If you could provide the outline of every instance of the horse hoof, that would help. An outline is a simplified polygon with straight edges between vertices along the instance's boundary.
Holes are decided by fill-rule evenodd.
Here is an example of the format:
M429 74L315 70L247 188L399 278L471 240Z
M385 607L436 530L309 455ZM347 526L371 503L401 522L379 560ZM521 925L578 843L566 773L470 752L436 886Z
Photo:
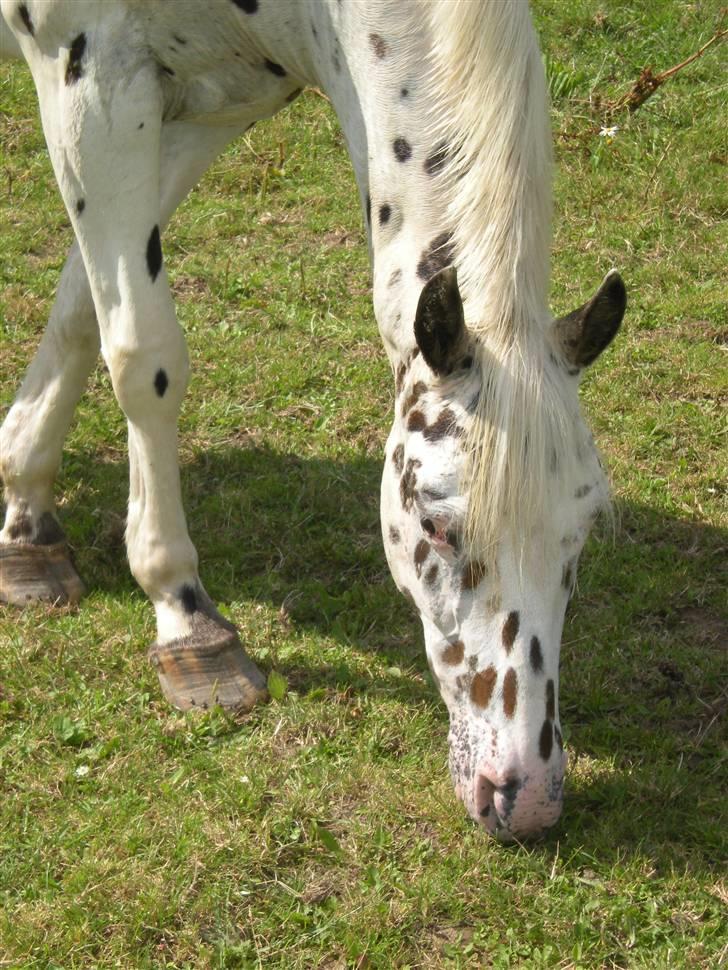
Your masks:
M255 704L267 699L266 679L244 650L235 631L222 628L205 616L193 624L191 635L162 644L154 643L149 649L148 656L157 673L163 694L173 706L183 711L195 707L206 709L215 704L236 712L248 712Z
M58 542L53 544L0 544L0 603L16 606L25 606L35 602L46 602L55 605L76 604L85 592L84 584L75 569L66 542Z

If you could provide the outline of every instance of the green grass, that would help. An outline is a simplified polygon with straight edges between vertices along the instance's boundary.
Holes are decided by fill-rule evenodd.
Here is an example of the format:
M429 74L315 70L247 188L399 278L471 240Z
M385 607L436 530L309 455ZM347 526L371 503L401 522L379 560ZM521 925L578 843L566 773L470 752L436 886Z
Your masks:
M726 45L712 50L665 85L639 112L610 119L621 128L611 143L598 135L606 102L627 90L644 65L662 71L690 55L718 28L719 2L538 0L534 13L549 60L558 166L551 297L556 313L582 302L612 265L623 271L631 296L624 332L584 382L584 404L613 475L618 516L616 539L595 537L588 546L564 632L561 712L570 759L564 820L541 845L507 848L487 841L456 804L447 774L447 718L427 674L418 624L389 579L378 534L378 478L392 400L391 377L373 322L364 235L344 143L328 105L312 93L229 149L182 207L165 238L165 255L195 368L180 423L185 503L207 584L260 664L287 677L289 693L238 724L220 712L180 715L164 705L144 650L154 636L152 610L128 574L121 537L127 487L124 425L99 365L71 432L58 486L60 513L91 591L79 612L0 612L0 967L70 968L715 967L728 962L725 715L726 389ZM42 332L71 233L52 180L27 70L5 65L0 70L0 405L5 408Z

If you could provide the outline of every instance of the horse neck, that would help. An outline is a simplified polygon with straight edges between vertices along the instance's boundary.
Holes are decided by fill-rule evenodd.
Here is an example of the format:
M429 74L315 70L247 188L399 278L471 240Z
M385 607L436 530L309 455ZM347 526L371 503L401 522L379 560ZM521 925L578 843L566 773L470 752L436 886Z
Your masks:
M386 349L393 360L406 359L415 345L411 327L422 284L439 268L453 261L458 268L468 324L488 351L500 359L516 345L524 352L539 354L547 313L548 257L550 242L550 142L547 106L540 55L525 3L509 4L409 4L333 5L329 8L330 29L338 46L331 63L324 59L319 79L335 106L345 134L365 210L369 211L369 239L373 265L375 311Z

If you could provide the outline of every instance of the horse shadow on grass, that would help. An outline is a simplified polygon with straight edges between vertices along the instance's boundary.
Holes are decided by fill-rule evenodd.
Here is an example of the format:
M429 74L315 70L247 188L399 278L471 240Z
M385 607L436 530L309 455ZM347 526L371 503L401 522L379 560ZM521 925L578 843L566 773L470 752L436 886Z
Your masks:
M572 765L564 821L540 851L550 852L567 830L571 841L607 844L597 834L608 828L614 852L637 845L664 861L713 863L720 854L725 781L720 774L721 717L727 705L722 670L728 638L728 620L720 610L720 574L728 544L726 531L661 513L638 503L619 503L617 536L591 540L583 558L577 592L570 606L563 640L560 709ZM367 455L344 459L298 456L259 446L215 448L195 455L183 468L184 499L191 533L199 552L203 582L220 603L259 602L275 608L292 631L314 631L362 654L377 653L405 676L364 675L344 660L317 665L278 665L298 690L347 684L354 692L373 693L384 688L406 703L438 703L428 676L418 619L395 588L384 557L379 524L380 459ZM95 462L91 455L76 452L64 465L66 484L80 477L84 484L71 490L63 515L84 575L94 577L93 588L114 592L134 589L123 549L123 517L127 487L125 462ZM614 765L606 775L597 765ZM444 733L447 717L440 704Z

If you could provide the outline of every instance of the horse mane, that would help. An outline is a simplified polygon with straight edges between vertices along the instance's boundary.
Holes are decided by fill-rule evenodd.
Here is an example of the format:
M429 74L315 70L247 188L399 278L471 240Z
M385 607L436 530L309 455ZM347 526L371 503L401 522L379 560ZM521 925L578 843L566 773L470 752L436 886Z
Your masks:
M576 437L589 435L580 417L577 397L562 380L552 380L554 368L545 366L549 353L548 269L551 234L551 142L548 99L540 51L525 0L475 3L470 0L426 0L432 40L431 79L434 96L433 144L447 145L448 163L440 174L468 328L477 341L483 388L468 437L469 541L472 553L494 565L498 540L505 532L520 539L519 555L530 532L547 532L554 511L548 500L549 490L575 473Z

